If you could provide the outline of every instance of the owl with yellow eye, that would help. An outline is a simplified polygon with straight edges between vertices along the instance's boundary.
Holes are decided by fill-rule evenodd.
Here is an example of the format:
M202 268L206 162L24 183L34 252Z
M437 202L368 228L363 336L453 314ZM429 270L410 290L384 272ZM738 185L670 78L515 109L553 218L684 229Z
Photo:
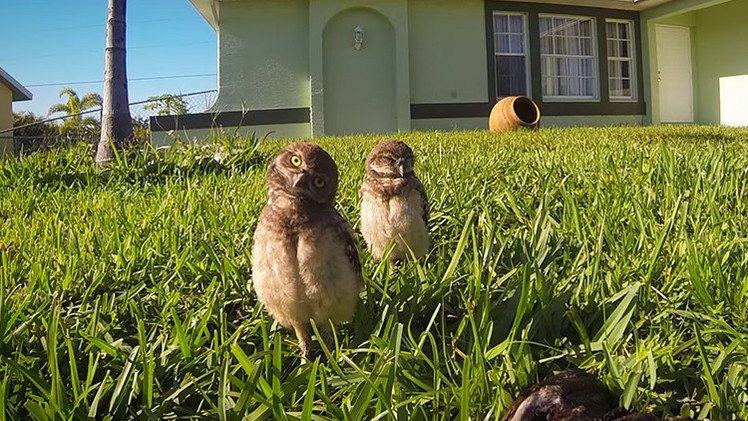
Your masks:
M254 236L252 251L252 283L258 299L281 326L294 330L302 353L308 358L312 349L310 320L314 321L324 341L331 345L332 332L329 323L337 324L352 320L363 284L357 244L350 225L334 208L334 200L338 184L337 166L329 154L320 147L309 143L297 143L288 146L277 155L268 168L267 181L268 201L261 214Z

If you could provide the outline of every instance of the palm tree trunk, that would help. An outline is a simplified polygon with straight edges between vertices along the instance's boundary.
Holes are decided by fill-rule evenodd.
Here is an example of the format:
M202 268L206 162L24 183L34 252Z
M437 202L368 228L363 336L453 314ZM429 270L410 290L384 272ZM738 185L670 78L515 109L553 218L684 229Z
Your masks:
M101 135L97 149L96 162L101 166L108 164L114 158L114 151L112 147L118 148L127 140L133 138L133 131L132 122L129 110L128 90L126 70L126 0L108 0L108 11L106 37L105 75L102 110L102 116Z

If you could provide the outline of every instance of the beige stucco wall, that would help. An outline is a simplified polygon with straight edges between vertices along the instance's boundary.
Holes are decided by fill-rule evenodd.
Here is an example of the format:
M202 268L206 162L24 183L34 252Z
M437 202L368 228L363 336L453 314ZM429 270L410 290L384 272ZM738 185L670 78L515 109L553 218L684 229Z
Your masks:
M407 4L404 0L348 0L344 2L337 0L310 0L310 16L309 39L311 91L312 97L312 108L311 112L312 130L314 136L324 135L324 108L323 39L324 31L330 21L339 14L347 9L358 8L370 9L383 16L390 24L394 30L395 42L394 50L395 110L397 121L397 127L399 131L410 131L410 103L408 45ZM350 75L350 77L367 77L367 75ZM358 112L355 107L351 107L350 113ZM351 30L351 46L354 34ZM364 97L359 101L366 101Z
M4 85L0 83L0 130L7 129L13 127L12 102L12 92ZM12 153L13 144L12 133L0 134L0 159Z
M698 122L706 124L720 124L721 111L720 106L720 78L748 75L748 50L745 46L745 42L748 38L748 0L733 0L733 1L697 11L696 16L696 35L693 44L696 56L694 66L697 81L695 102L697 113Z
M387 77L395 87L394 111L397 131L473 129L487 127L487 117L469 118L411 119L410 104L469 103L484 103L488 101L488 80L484 0L253 0L217 2L220 8L219 49L219 94L212 111L311 107L310 123L292 125L288 132L275 125L276 134L286 134L293 137L325 135L325 91L336 87L324 81L331 61L325 61L325 30L340 16L353 10L368 10L385 18L394 33L393 78ZM566 116L562 117L544 117L544 126L631 124L641 124L642 116ZM336 109L336 120L357 116L367 98L352 98L352 106ZM381 74L336 71L333 76L337 82L343 78L383 78ZM352 27L344 42L353 41Z
M416 103L488 102L488 86L484 0L408 0L410 66L410 82L411 102Z
M219 94L212 111L238 111L248 109L271 109L305 107L310 107L309 62L309 0L253 0L246 1L220 2L221 25L218 34L218 78Z
M0 130L10 128L13 126L12 106L12 91L4 85L0 83Z

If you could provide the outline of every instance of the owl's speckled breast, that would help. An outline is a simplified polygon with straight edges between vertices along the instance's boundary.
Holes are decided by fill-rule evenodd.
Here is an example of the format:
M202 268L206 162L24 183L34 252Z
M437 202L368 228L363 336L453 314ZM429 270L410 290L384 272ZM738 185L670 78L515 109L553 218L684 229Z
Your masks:
M362 189L361 218L361 231L364 238L371 250L373 256L378 259L382 259L389 245L394 242L394 246L390 256L391 260L405 259L409 254L408 247L417 258L426 254L430 242L426 225L422 215L423 209L423 204L421 196L416 189L411 186L405 186L399 195L378 195L373 191L366 189Z

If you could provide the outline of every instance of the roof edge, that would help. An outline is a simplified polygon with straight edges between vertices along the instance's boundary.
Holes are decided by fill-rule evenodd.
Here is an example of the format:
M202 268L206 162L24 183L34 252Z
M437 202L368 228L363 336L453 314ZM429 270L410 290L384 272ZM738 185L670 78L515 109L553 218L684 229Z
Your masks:
M24 101L33 99L33 94L4 70L5 69L0 68L0 83L2 83L9 87L12 92L12 101Z
M563 5L589 7L593 7L620 10L638 11L641 12L675 0L504 0L507 1L515 1L535 3L556 4Z
M214 0L188 0L193 6L200 14L210 25L214 30L218 31L218 13L216 5Z

